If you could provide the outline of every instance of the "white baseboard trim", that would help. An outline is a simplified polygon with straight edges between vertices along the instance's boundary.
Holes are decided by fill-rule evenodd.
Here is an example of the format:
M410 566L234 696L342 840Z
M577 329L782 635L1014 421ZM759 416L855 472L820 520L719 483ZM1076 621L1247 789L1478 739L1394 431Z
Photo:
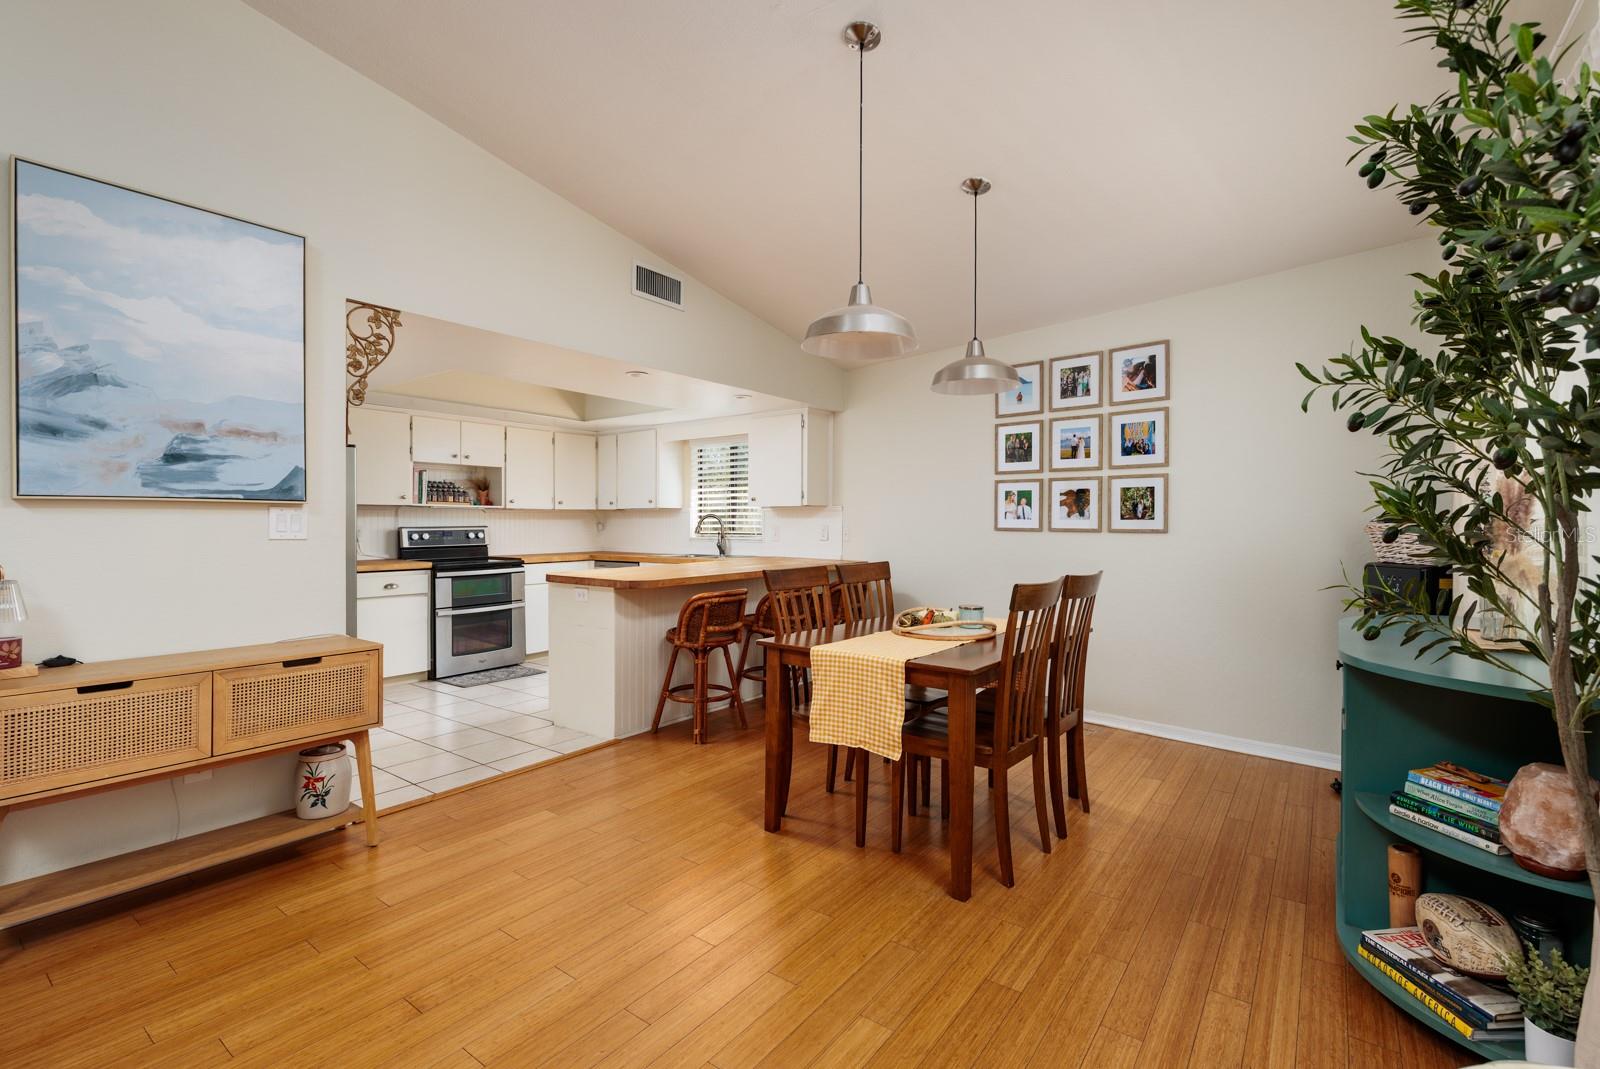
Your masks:
M1083 717L1089 723L1234 752L1338 771L1340 767L1339 755L1286 745L1272 743L1122 716L1086 710Z

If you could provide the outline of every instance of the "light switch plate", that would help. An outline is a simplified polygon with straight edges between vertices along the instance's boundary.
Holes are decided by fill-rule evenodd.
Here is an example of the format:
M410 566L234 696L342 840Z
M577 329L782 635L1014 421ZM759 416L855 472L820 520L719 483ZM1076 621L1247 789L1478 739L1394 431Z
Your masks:
M305 508L273 507L268 510L269 528L269 540L303 540L307 539L305 512Z
M820 528L819 540L824 543L829 541L830 533L828 526L824 523Z

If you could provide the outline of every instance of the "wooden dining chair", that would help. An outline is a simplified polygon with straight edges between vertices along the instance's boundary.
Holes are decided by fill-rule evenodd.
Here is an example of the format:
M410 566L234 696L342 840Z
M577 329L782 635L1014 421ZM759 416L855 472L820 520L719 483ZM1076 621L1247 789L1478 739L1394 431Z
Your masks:
M728 701L741 727L748 727L737 674L730 650L743 633L743 619L748 590L739 589L694 594L681 607L677 624L665 634L672 649L651 727L652 732L657 731L667 701L690 704L692 708L694 744L707 742L710 705L717 701ZM693 657L694 672L692 682L673 686L672 679L679 654L686 651ZM728 671L729 685L711 683L709 677L711 653L721 650Z
M1103 572L1090 575L1065 575L1053 643L1046 708L1045 732L1053 808L1058 837L1067 838L1066 808L1062 782L1065 763L1066 787L1065 795L1078 800L1084 813L1090 812L1083 731L1084 683L1094 607ZM1065 762L1060 747L1063 736L1065 740Z
M890 565L887 561L842 563L837 566L845 620L886 630L893 627L896 616ZM906 688L906 713L908 718L924 714L947 703L948 695L943 691L909 684ZM931 761L919 760L916 764L916 778L920 785L923 803L928 804L931 796ZM853 752L847 760L845 775L847 781L852 778L854 759ZM912 813L916 812L916 790L908 796Z
M1047 583L1015 585L1011 598L997 686L991 691L995 698L977 708L975 765L988 770L1002 882L1008 887L1014 886L1009 812L1008 769L1025 760L1031 759L1036 813L1043 851L1052 851L1046 799L1046 758L1043 740L1049 658L1063 583L1062 578ZM903 732L903 757L893 766L891 789L891 846L896 853L901 849L907 759L917 755L949 762L949 720L946 712L936 712L907 722Z
M824 565L763 571L763 576L770 600L772 629L776 637L789 638L821 633L830 633L837 619L834 612L836 594L830 583L829 569ZM781 686L789 686L794 717L799 719L807 718L809 710L809 678L804 669L785 670L789 678L777 682ZM833 794L837 782L839 746L829 744L827 753L826 790Z

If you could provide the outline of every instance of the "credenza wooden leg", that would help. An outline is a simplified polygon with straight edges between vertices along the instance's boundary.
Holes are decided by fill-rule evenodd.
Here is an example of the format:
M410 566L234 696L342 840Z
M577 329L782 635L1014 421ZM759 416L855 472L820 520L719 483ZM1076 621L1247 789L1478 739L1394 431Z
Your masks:
M362 798L366 839L369 847L375 847L379 841L376 800L369 734L365 731L359 731L353 737L355 746Z

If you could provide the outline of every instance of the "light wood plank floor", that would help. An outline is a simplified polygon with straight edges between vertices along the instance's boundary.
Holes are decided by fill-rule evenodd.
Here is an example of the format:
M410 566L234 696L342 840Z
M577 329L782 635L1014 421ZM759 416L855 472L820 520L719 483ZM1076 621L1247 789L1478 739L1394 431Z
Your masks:
M942 827L924 815L910 820L907 854L888 852L883 766L875 762L869 847L852 847L850 794L825 795L821 748L799 744L793 813L779 837L761 831L761 728L739 732L717 718L711 746L691 748L682 725L385 817L383 846L369 852L351 830L277 856L0 934L0 1066L31 1066L659 1066L715 1067L880 1065L1122 1067L1452 1067L1473 1061L1387 1004L1346 966L1331 932L1336 800L1322 771L1099 728L1088 735L1094 813L1070 812L1071 837L1047 857L1038 849L1027 776L1015 781L1016 889L998 885L988 804L980 801L973 900L963 905L946 897Z

